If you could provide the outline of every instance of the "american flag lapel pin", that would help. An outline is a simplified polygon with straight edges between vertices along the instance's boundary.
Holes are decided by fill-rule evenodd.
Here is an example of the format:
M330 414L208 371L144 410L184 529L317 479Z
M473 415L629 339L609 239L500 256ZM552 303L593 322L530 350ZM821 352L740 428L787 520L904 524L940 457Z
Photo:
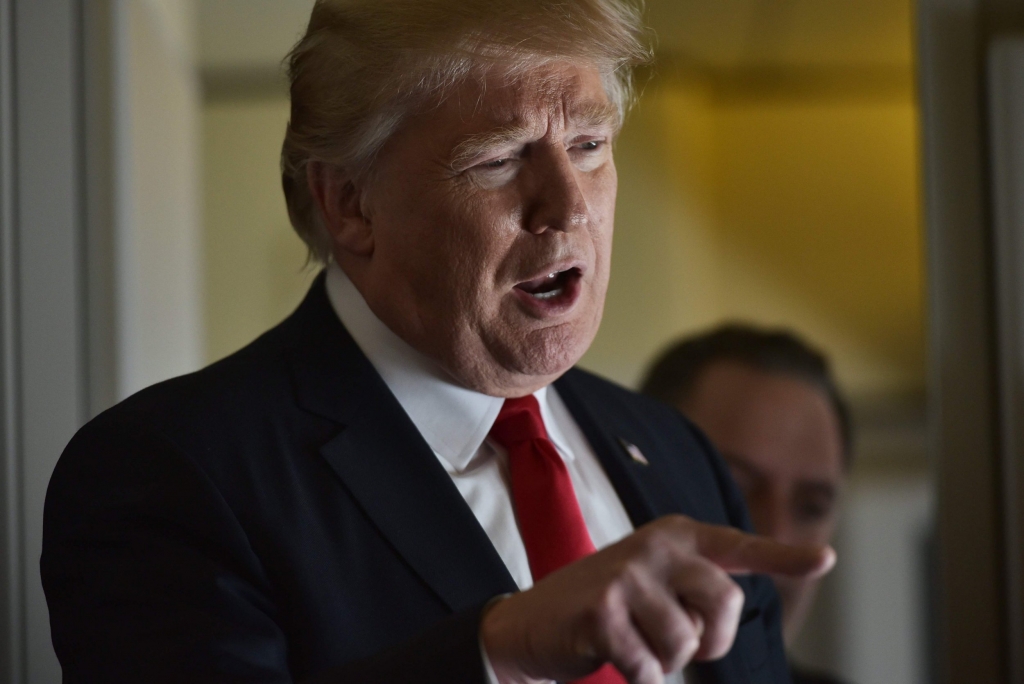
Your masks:
M624 439L619 438L620 443L629 455L632 460L637 463L645 466L649 466L649 462L637 446Z

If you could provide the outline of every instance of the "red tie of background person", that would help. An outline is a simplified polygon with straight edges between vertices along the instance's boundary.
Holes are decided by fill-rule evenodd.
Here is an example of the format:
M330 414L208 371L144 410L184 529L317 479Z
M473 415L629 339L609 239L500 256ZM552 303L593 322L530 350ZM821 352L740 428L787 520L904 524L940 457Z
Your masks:
M559 568L596 551L585 524L567 468L547 434L536 397L529 395L521 398L506 400L490 433L491 438L508 451L512 494L516 514L534 582L538 581ZM578 684L626 684L625 678L609 663L590 675L575 682Z

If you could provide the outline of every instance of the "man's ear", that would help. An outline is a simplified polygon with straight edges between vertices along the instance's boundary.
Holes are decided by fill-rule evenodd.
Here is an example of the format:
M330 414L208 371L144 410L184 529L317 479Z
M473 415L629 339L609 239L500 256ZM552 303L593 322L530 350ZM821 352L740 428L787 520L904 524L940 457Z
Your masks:
M337 166L321 162L310 162L307 166L307 180L310 191L318 207L324 226L331 236L334 250L341 250L355 256L366 257L373 253L373 232L369 218L364 215L362 201L362 190L347 172Z

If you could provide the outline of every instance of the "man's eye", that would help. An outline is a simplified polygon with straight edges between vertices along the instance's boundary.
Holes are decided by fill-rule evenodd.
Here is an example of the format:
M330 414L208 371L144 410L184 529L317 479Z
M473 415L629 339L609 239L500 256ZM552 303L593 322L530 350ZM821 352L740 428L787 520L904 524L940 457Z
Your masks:
M796 504L796 516L798 520L804 523L817 523L827 518L831 513L832 506L829 502L813 501L803 501Z
M485 168L497 169L506 166L509 161L506 157L501 159L497 159L483 164L481 165Z
M586 151L594 151L600 149L604 142L597 140L580 143L580 144L576 146L580 149Z
M754 487L754 479L743 468L730 467L730 470L737 485L746 495L750 494Z

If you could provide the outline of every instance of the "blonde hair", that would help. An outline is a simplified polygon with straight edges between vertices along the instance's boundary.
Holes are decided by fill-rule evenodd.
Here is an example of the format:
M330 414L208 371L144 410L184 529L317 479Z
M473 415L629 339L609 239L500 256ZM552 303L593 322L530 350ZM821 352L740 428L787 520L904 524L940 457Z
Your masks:
M284 191L292 224L309 249L312 261L327 262L332 245L308 186L307 167L310 162L325 162L341 167L357 179L369 172L376 154L406 118L427 102L440 101L456 86L483 69L496 68L513 77L546 62L563 59L593 64L601 71L609 99L618 110L620 122L633 100L633 68L650 60L651 50L638 8L621 0L317 0L306 33L287 58L291 97L291 115L282 149L281 168Z

